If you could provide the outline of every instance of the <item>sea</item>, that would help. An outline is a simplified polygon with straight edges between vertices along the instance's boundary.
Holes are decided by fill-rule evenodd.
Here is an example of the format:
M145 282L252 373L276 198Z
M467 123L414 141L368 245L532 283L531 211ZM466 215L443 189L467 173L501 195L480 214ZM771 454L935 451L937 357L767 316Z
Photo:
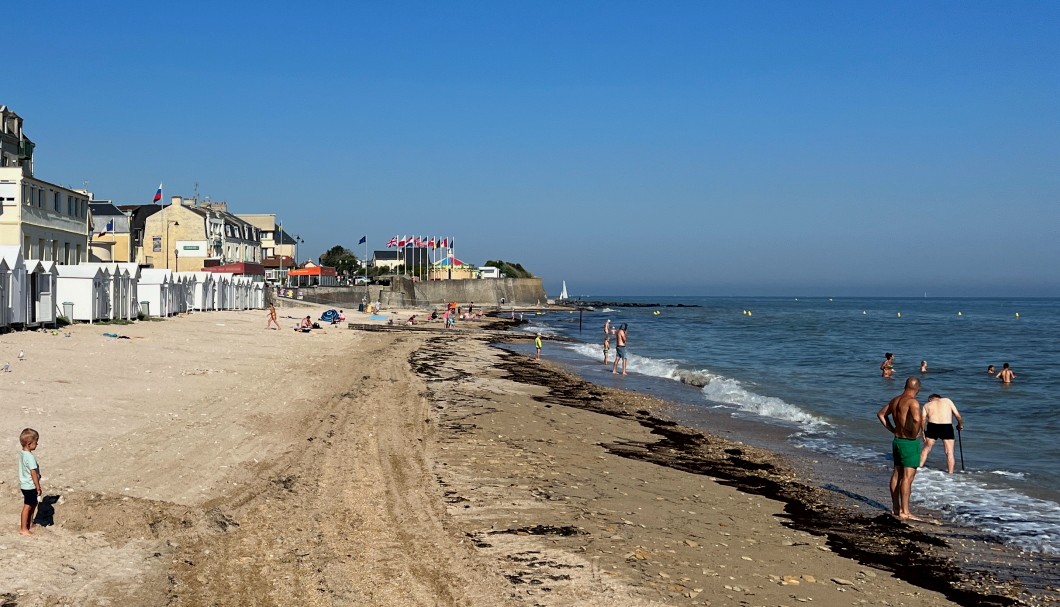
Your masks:
M953 399L965 422L956 448L957 474L947 474L942 442L938 442L914 482L912 506L947 521L977 528L986 535L1029 552L1060 555L1060 342L1060 299L942 298L698 297L586 297L594 309L569 311L524 311L522 330L545 334L544 356L597 384L649 393L681 405L681 421L711 432L711 420L720 414L763 429L779 451L832 462L837 468L863 471L850 478L868 478L878 491L863 501L881 509L890 507L885 487L892 465L889 433L879 424L875 413L901 390L907 376L922 379L921 403L933 392ZM628 324L629 376L615 375L602 362L603 325L609 318L612 325ZM1004 385L986 371L989 364L1000 370L1007 361L1017 376L1012 384ZM895 378L883 379L879 367L887 351L895 354ZM853 494L872 493L863 487L831 488Z

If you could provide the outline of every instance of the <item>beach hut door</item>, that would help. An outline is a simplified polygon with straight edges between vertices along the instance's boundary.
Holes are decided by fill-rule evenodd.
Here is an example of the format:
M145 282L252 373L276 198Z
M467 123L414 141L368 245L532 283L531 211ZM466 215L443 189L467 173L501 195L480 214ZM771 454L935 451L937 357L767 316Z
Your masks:
M26 325L36 324L38 313L37 303L39 299L38 295L39 291L39 274L36 272L30 272L27 277L27 288L24 292L26 299L24 306L26 313Z
M51 322L52 319L49 311L54 310L53 293L52 284L53 276L49 274L35 274L36 285L34 291L37 292L36 303L36 317Z

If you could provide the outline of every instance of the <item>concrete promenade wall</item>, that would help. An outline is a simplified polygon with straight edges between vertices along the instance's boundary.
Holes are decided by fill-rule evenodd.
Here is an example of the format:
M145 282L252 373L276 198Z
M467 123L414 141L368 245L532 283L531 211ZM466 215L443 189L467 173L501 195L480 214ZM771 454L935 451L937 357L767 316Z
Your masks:
M389 287L374 285L354 287L320 287L299 289L305 301L329 305L338 308L355 309L361 301L380 302L384 307L395 308L435 307L450 301L455 301L462 305L474 302L477 308L496 307L503 297L507 305L530 306L546 303L546 295L540 278L518 279L508 278L488 279L450 280L422 282L414 282L410 279L396 278Z

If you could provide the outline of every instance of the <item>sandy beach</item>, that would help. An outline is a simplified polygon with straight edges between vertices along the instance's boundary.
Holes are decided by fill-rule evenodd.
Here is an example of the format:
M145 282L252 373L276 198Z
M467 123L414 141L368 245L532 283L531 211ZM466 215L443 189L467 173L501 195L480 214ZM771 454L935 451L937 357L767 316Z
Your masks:
M10 522L0 530L0 604L7 605L744 605L1000 605L1054 601L956 568L944 541L885 516L854 519L831 512L840 506L808 489L792 465L766 451L690 431L666 420L666 403L585 383L545 362L537 364L489 345L504 335L485 320L459 323L454 331L443 331L441 322L394 330L347 329L345 323L303 335L289 329L301 315L319 316L324 307L280 307L282 331L264 330L264 311L202 313L129 325L78 325L52 332L0 335L0 365L10 360L12 371L0 374L4 428L0 441L11 460L0 486L0 508ZM27 426L37 429L45 501L34 537L18 536L17 436ZM364 315L346 313L359 328Z

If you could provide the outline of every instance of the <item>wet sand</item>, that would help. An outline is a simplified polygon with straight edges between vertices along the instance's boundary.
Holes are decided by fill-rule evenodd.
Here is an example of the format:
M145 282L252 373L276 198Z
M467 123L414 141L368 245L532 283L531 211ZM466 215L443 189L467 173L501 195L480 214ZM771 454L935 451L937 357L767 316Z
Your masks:
M30 333L0 335L0 354L25 349L28 359L0 377L5 448L12 454L11 472L0 486L0 509L9 513L10 525L0 532L0 599L16 605L681 605L858 605L1014 604L1020 587L990 588L989 575L971 579L952 564L938 538L888 518L851 515L825 493L814 489L778 455L668 423L666 402L588 384L546 363L534 363L488 345L505 336L482 322L459 323L453 332L430 325L390 330L351 330L339 325L306 335L289 331L265 331L263 311L210 313L117 327L79 325L57 335ZM26 425L39 430L47 525L30 538L18 536L14 460L18 431ZM280 311L281 316L320 315L311 308ZM102 337L103 332L128 334L128 341Z

